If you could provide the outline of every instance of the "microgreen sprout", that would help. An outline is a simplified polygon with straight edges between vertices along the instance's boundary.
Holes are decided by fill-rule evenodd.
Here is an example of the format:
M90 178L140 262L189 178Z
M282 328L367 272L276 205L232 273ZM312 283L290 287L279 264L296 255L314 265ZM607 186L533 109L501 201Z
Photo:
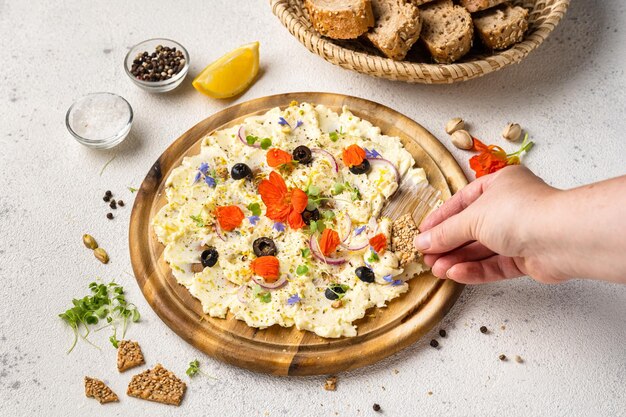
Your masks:
M195 222L197 227L205 227L205 225L204 220L203 220L201 215L199 214L197 215L191 215L190 218Z
M113 346L117 347L118 342L117 337L118 326L121 324L122 339L125 335L129 320L135 323L140 319L140 315L135 305L127 302L124 295L123 287L114 282L105 285L93 282L88 285L92 293L80 299L72 299L73 307L58 315L73 329L74 339L68 353L72 351L76 344L79 336L87 342L97 347L87 339L94 325L98 324L101 320L105 320L107 324L94 331L98 331L107 327L112 327L114 333L109 339ZM81 334L81 328L85 330Z

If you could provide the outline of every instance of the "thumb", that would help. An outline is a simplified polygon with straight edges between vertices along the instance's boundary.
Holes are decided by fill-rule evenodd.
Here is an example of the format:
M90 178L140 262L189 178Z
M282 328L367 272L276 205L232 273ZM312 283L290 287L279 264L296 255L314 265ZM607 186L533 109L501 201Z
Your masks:
M467 209L449 218L425 232L418 234L414 240L414 246L419 252L426 253L443 253L448 252L476 239L474 235L475 225L477 220L471 209Z

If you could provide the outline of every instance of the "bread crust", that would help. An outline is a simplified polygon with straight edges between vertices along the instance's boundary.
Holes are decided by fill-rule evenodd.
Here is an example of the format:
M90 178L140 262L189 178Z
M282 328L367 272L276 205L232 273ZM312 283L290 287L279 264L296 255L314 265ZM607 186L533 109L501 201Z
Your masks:
M374 16L371 3L371 0L339 0L331 2L328 0L306 0L305 5L314 28L321 34L330 38L337 39L355 39L368 31L368 29L374 25Z
M472 46L474 30L471 16L465 8L455 5L449 0L440 0L430 3L421 8L422 26L421 39L431 54L436 63L448 64L456 61L469 52ZM435 30L435 26L446 21L446 19L453 19L458 20L462 30L461 34L455 33L453 38L441 40L439 30Z
M507 4L476 14L473 20L477 34L485 46L491 49L498 50L505 49L523 40L524 35L528 28L528 10L518 6L512 6Z
M503 3L509 0L460 0L460 5L466 8L469 12L473 13L478 11L485 10Z
M402 60L420 36L421 28L420 10L411 3L407 3L403 0L373 0L372 3L375 17L377 22L375 27L366 34L367 39L387 57L396 60Z

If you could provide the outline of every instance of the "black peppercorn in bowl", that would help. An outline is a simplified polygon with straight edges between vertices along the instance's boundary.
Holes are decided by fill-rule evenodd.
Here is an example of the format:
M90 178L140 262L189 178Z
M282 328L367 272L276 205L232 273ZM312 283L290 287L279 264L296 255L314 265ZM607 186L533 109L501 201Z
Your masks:
M159 93L170 91L179 86L187 75L189 67L189 55L186 49L176 41L162 38L155 38L141 42L130 49L125 58L124 65L126 73L134 83L145 91Z

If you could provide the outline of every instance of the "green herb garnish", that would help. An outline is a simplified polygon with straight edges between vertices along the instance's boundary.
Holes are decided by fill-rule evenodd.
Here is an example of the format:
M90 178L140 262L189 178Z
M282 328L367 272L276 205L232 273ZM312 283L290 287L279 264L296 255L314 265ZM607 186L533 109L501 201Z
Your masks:
M309 270L308 266L304 265L299 265L296 270L296 273L301 276L306 274L310 271Z
M261 214L261 209L259 203L252 203L247 206L247 207L252 213L252 215L256 216L260 216Z
M328 287L328 289L333 293L336 295L338 300L342 299L346 294L346 291L350 289L350 287L344 284L334 284Z
M316 221L311 221L309 227L310 232L313 233L317 232L321 233L326 227L326 226L324 222L320 220Z
M204 221L201 216L202 215L191 215L190 218L195 222L198 227L205 227L205 225Z
M321 191L319 187L311 184L311 185L308 186L307 190L307 194L310 196L319 196Z
M128 189L131 193L135 193L137 190L136 188L132 187L127 187Z
M368 261L369 263L378 262L380 259L377 253L372 250L370 252L370 256L368 257Z
M309 257L311 252L309 248L303 248L305 249L301 249L301 254L303 258L305 258Z
M331 141L336 142L339 138L339 136L337 132L335 131L329 133L329 137Z
M117 336L118 325L122 324L122 337L125 337L128 321L137 322L141 317L135 305L127 302L124 295L124 289L119 284L112 282L107 285L93 282L88 285L92 293L80 299L72 299L73 307L58 315L73 329L74 339L68 353L72 351L76 344L79 336L87 342L97 347L87 339L94 325L98 324L100 320L105 320L107 324L95 331L108 327L113 327L113 334L109 339L112 345L117 348L118 343ZM81 331L81 326L84 330L84 335Z
M196 375L200 372L199 366L199 362L196 358L196 360L191 361L187 370L186 369L186 373L189 377L193 377Z
M251 135L247 135L246 137L246 141L249 145L253 145L259 138L255 136Z
M261 149L265 150L269 149L272 145L272 142L270 138L265 138L261 140L260 145Z
M340 183L335 183L332 188L331 193L332 195L336 195L341 194L344 190L344 185Z
M335 213L331 210L327 210L322 212L322 215L325 219L330 220L334 218L335 218Z
M262 302L265 303L269 303L271 300L271 293L266 291L263 291L261 287L257 284L253 289L253 296L257 298Z

